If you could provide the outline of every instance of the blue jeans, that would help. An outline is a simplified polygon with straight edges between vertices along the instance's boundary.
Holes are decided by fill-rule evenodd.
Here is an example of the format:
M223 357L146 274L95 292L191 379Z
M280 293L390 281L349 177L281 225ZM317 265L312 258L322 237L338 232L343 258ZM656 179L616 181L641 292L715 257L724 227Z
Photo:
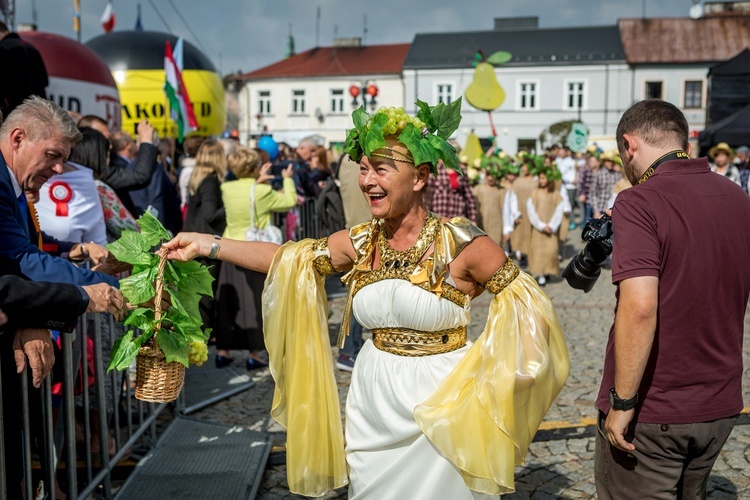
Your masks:
M593 211L590 203L584 201L583 206L581 221L581 226L584 226L589 219L593 216Z
M351 317L349 335L346 337L344 345L340 352L341 355L345 355L352 358L356 358L363 345L362 336L363 326L359 324L353 314Z

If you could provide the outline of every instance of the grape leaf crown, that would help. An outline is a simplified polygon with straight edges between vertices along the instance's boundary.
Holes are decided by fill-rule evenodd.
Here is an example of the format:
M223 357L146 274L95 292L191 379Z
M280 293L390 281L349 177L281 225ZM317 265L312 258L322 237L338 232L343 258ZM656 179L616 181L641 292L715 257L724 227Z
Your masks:
M403 108L381 108L373 115L368 114L362 106L352 113L354 128L347 131L344 150L355 162L359 162L363 156L371 157L373 152L388 147L384 137L396 136L399 142L407 148L416 165L429 164L433 174L437 175L437 164L441 159L447 167L462 174L455 148L446 141L457 129L462 118L460 112L462 101L460 97L449 104L441 103L433 107L420 100L415 101L419 111L414 118L403 113Z

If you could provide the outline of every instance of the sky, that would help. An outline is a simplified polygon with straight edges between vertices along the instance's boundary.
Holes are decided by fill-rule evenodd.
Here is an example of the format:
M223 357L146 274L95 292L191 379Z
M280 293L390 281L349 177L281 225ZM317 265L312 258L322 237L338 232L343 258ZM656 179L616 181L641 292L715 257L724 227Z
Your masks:
M319 46L330 46L334 37L363 37L364 44L408 43L419 33L428 33L493 30L495 17L539 16L539 28L587 26L592 25L614 25L619 18L642 17L644 8L647 17L686 17L693 0L378 0L141 0L142 22L145 30L167 32L181 36L201 49L221 74L252 71L283 59L290 26L298 53ZM39 30L75 38L73 27L73 0L16 0L16 23L32 23L34 6ZM107 0L81 0L82 42L103 34L99 19L106 6ZM134 0L113 0L116 19L115 31L132 30L135 26L138 2ZM321 15L316 37L317 11L319 7Z

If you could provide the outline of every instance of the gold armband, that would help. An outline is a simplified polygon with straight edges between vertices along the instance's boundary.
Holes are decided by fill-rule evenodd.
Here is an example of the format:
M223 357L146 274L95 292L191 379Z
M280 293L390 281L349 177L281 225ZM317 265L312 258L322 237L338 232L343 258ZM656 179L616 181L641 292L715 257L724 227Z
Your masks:
M324 237L316 240L313 243L313 251L315 255L313 262L313 266L318 273L323 276L331 275L336 273L330 258L330 252L328 248L328 238Z
M487 281L482 284L482 287L494 294L498 294L510 284L519 274L519 268L509 259L507 259L505 264L494 273Z

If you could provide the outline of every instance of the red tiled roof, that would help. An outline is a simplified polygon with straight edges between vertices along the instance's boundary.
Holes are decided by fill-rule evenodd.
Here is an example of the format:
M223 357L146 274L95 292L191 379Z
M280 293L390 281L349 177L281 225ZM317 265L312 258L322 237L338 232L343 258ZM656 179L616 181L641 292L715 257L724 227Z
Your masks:
M257 70L242 75L236 78L243 80L275 78L354 75L371 74L401 74L403 63L411 44L389 44L354 47L322 47L311 49Z
M619 28L628 64L668 63L693 63L722 61L732 58L750 45L750 16L742 15L710 17L695 20L688 18L665 18L623 19L619 20Z

